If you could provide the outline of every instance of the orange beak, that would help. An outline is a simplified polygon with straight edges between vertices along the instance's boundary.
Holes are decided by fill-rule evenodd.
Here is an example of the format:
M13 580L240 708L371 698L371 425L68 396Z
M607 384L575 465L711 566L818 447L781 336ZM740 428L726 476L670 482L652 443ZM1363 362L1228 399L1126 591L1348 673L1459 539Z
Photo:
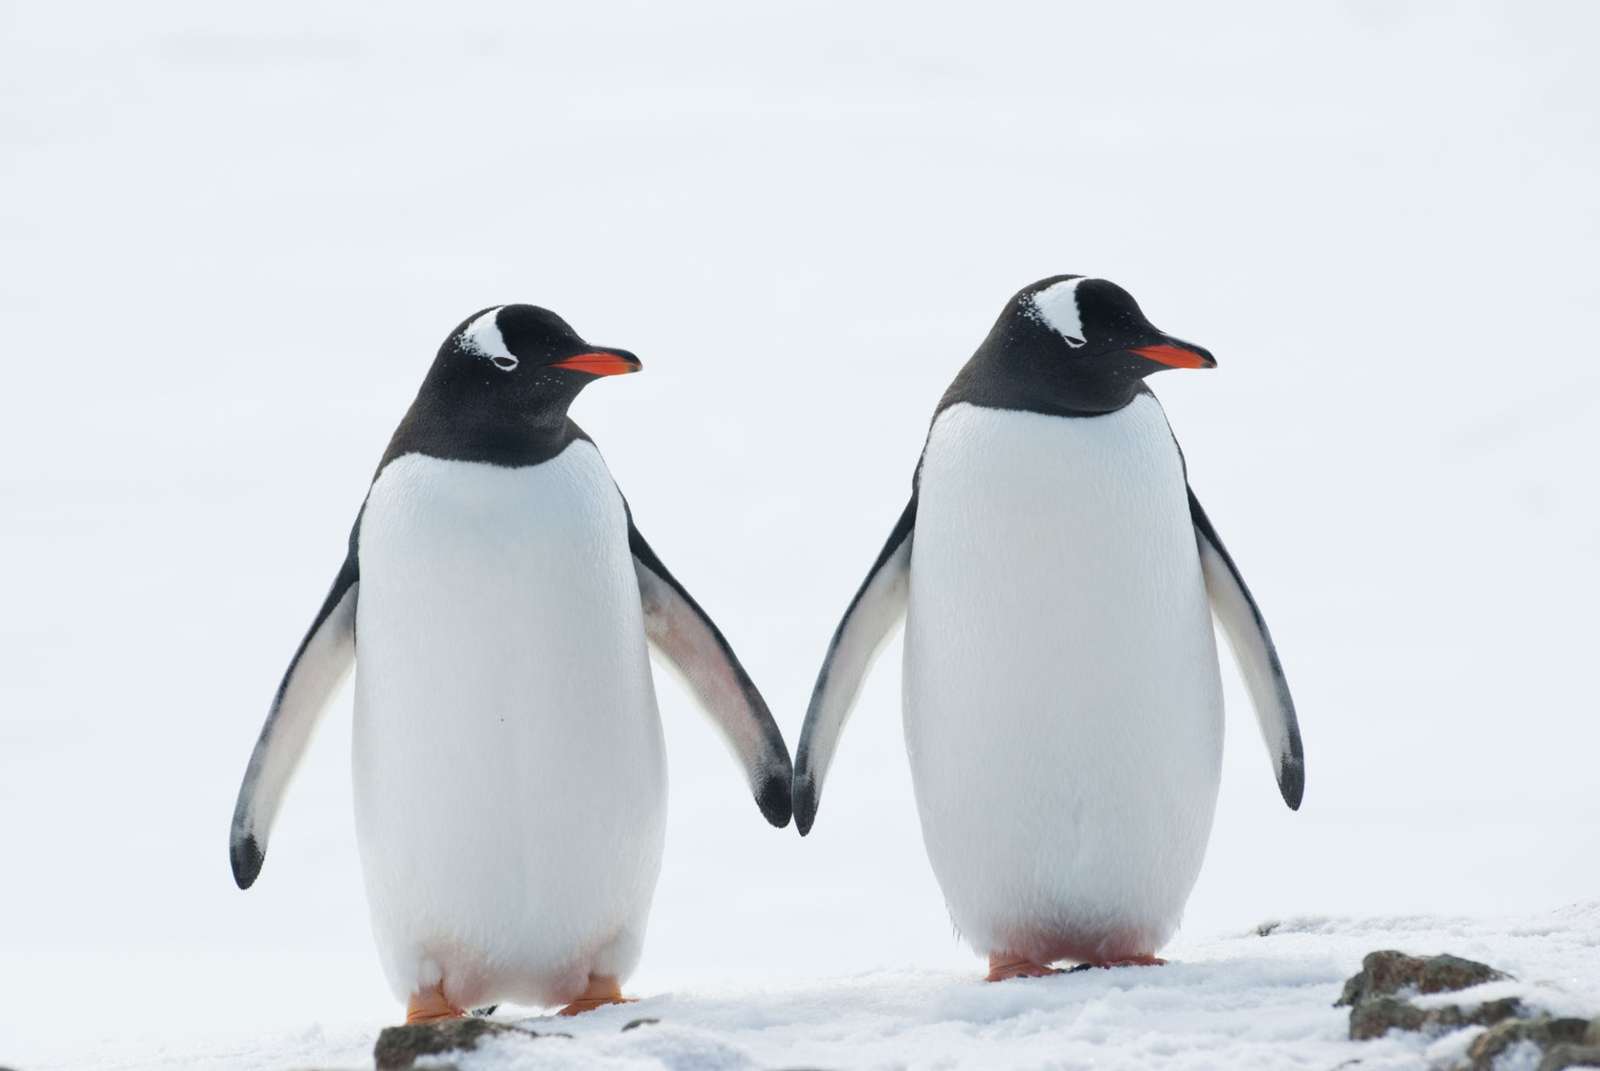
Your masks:
M632 373L640 370L642 366L641 362L631 354L619 351L613 352L594 351L575 355L553 363L551 367L573 370L597 376L605 376Z
M1216 367L1216 361L1206 352L1197 348L1192 349L1177 345L1163 343L1154 345L1133 348L1129 351L1147 359L1164 365L1176 368L1199 369Z

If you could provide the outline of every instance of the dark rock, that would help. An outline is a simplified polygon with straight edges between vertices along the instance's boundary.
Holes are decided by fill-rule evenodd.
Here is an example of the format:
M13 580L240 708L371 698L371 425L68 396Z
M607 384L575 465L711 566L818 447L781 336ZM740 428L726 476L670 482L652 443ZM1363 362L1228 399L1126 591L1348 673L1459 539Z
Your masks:
M1390 996L1378 996L1362 1000L1354 1005L1350 1013L1349 1036L1352 1040L1368 1040L1380 1037L1392 1029L1415 1031L1422 1029L1425 1012L1402 999Z
M373 1050L377 1071L389 1071L410 1068L419 1057L476 1049L483 1039L508 1034L514 1034L532 1038L544 1036L534 1031L486 1019L469 1017L432 1023L420 1023L386 1028L381 1033Z
M1351 1009L1349 1035L1352 1040L1367 1040L1377 1038L1394 1029L1440 1034L1468 1026L1490 1026L1523 1014L1523 1007L1517 998L1507 998L1466 1008L1452 1004L1423 1010L1401 998L1390 996L1376 996L1361 1001Z
M1451 1029L1472 1025L1493 1026L1504 1021L1524 1016L1526 1010L1518 998L1504 998L1499 1000L1486 1002L1464 1012L1456 1005L1434 1010L1429 1014L1439 1013L1438 1024ZM1448 1021L1451 1013L1461 1016L1459 1022Z
M1361 971L1347 980L1342 995L1334 1006L1353 1006L1370 997L1396 994L1403 989L1414 988L1421 993L1452 992L1508 977L1484 964L1447 954L1426 958L1412 956L1396 951L1386 950L1370 953L1364 958Z
M657 1018L640 1018L629 1021L621 1027L621 1032L626 1032L642 1026L657 1024L661 1021Z
M1469 1063L1465 1066L1473 1071L1491 1071L1495 1060L1503 1053L1521 1041L1530 1041L1545 1049L1558 1045L1577 1045L1582 1043L1590 1025L1587 1019L1539 1017L1507 1020L1491 1027L1473 1041L1467 1052Z
M1257 936L1265 937L1270 935L1280 927L1281 923L1275 920L1262 923L1256 927L1255 932Z
M1427 994L1458 991L1489 982L1507 979L1507 975L1482 963L1465 959L1448 954L1442 954L1425 960L1418 988L1420 993Z
M1335 1006L1354 1006L1367 997L1391 994L1408 985L1415 984L1421 974L1422 960L1399 952L1386 950L1369 953L1364 957L1361 970L1346 981L1342 993Z
M1510 977L1484 964L1450 955L1416 957L1395 951L1378 951L1364 957L1361 971L1347 981L1337 1005L1351 1007L1349 1034L1352 1040L1374 1039L1396 1029L1438 1035L1472 1026L1486 1028L1470 1042L1464 1062L1456 1065L1456 1071L1491 1071L1501 1056L1523 1043L1536 1047L1542 1059L1538 1071L1554 1071L1588 1065L1600 1066L1600 1019L1558 1018L1526 1008L1518 998L1510 997L1469 1005L1452 1004L1423 1008L1407 999L1411 995L1454 992Z
M1568 1068L1588 1066L1600 1067L1600 1046L1592 1045L1556 1044L1547 1050L1536 1071L1563 1071Z

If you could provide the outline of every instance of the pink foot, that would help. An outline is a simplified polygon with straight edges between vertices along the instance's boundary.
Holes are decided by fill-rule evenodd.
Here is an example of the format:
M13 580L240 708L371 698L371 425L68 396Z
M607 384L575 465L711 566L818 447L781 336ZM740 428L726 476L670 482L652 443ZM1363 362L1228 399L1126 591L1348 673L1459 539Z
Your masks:
M408 1003L406 1019L407 1024L436 1022L465 1017L466 1012L445 997L441 983L412 995Z
M606 976L590 975L585 993L561 1009L557 1014L561 1016L574 1016L603 1006L635 1002L632 998L623 997L616 978Z
M991 954L989 958L989 971L986 977L987 982L997 982L1015 978L1045 977L1062 973L1061 970L1036 963L1026 958L1008 954Z

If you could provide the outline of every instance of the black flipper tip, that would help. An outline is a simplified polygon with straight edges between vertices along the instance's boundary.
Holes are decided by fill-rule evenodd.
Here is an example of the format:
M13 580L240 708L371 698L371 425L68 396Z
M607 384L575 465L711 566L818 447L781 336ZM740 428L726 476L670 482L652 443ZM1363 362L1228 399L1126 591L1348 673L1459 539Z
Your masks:
M1286 758L1281 766L1278 779L1281 794L1289 809L1297 811L1302 803L1304 792L1305 774L1303 760L1295 758Z
M249 889L259 875L265 857L252 833L241 838L235 838L230 843L230 862L236 883L240 889Z
M809 833L813 825L817 808L817 793L814 779L808 774L796 774L792 789L792 796L794 815L797 831L803 837Z
M760 811L770 824L780 829L788 825L792 813L789 778L786 770L783 776L769 775L759 788L756 799Z

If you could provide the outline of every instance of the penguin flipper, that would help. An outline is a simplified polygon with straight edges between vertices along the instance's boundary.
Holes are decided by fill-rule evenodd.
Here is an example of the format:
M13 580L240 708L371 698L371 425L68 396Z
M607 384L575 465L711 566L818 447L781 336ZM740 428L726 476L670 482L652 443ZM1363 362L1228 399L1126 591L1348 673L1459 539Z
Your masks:
M230 861L236 882L241 889L250 888L261 870L271 828L288 783L306 747L317 719L354 664L355 624L359 582L356 551L356 531L352 531L347 556L317 614L296 651L277 690L245 772L232 821L230 837Z
M788 825L791 814L790 786L792 766L788 749L765 701L716 624L668 570L634 525L629 511L629 542L637 575L647 639L662 661L677 673L718 728L746 772L748 782L763 816L778 828Z
M820 669L809 705L796 756L793 798L797 830L804 836L814 823L823 781L841 734L865 678L881 650L904 617L908 601L911 554L918 496L913 494L836 629Z
M1187 494L1199 550L1204 579L1214 615L1222 625L1255 709L1262 735L1272 758L1281 795L1290 809L1298 809L1304 792L1304 761L1302 740L1293 701L1279 657L1262 614L1243 579L1191 488Z

